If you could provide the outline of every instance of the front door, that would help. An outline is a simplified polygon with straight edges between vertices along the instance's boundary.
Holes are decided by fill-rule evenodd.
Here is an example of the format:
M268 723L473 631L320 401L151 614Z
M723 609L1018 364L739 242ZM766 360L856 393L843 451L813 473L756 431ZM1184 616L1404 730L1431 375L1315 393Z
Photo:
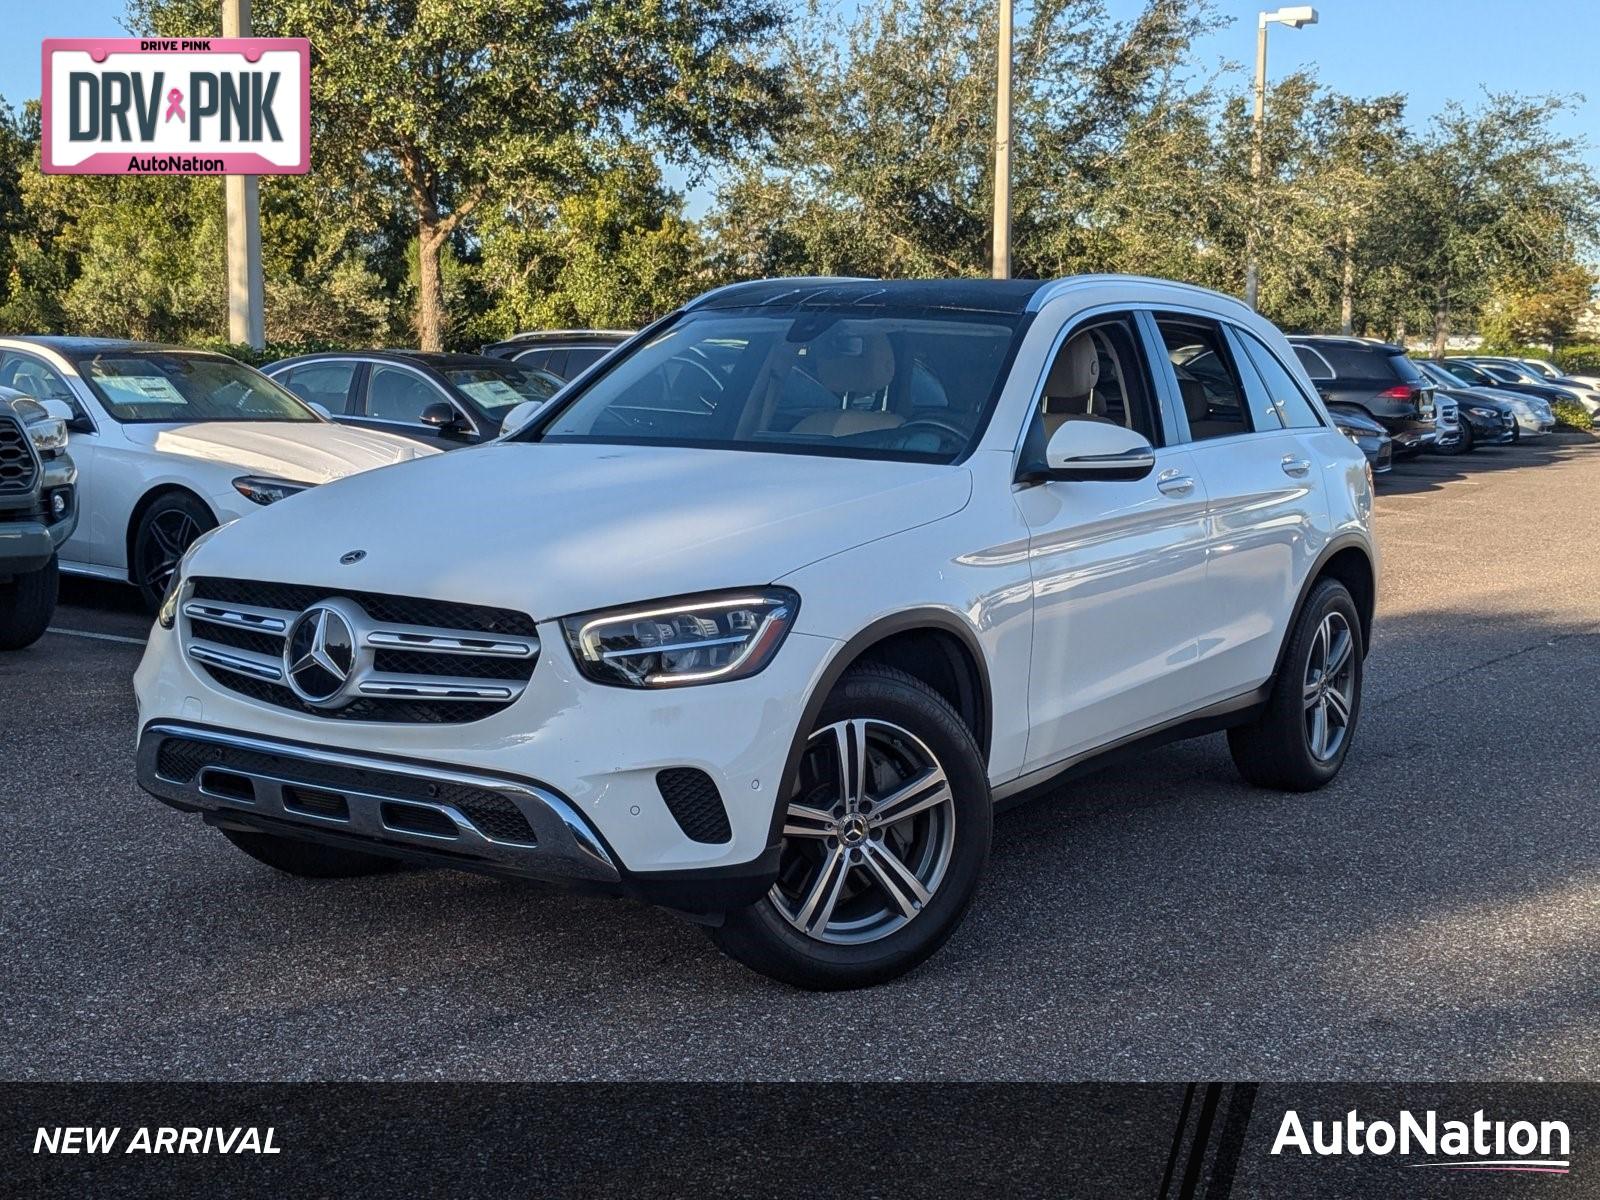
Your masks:
M1195 662L1198 654L1198 610L1206 575L1206 490L1188 446L1168 443L1150 368L1148 343L1131 313L1091 318L1074 328L1061 346L1046 380L1026 441L1024 457L1042 453L1049 436L1066 420L1111 421L1137 430L1156 446L1157 468L1142 481L1051 481L1020 489L1016 499L1029 529L1034 605L1033 659L1029 685L1030 725L1026 771L1044 768L1189 712L1196 704Z

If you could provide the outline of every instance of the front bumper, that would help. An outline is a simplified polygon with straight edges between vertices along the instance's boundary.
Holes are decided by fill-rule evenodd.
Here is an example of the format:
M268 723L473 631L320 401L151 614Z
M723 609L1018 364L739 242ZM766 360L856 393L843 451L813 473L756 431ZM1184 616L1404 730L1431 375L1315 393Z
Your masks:
M578 673L556 627L540 627L543 650L522 697L492 717L447 725L329 719L260 702L216 685L185 655L179 630L154 629L134 681L140 721L140 782L161 799L243 824L269 822L293 837L365 837L370 849L520 877L593 885L680 908L706 908L731 896L755 899L770 883L776 864L778 798L805 702L839 643L794 631L764 671L746 679L686 688L638 691L594 685ZM466 809L412 821L384 820L383 803L442 806L428 795L366 787L342 775L318 782L325 768L344 770L348 760L402 764L406 778L473 778L475 787L504 790L532 826L537 852L486 833ZM287 773L270 763L247 773L263 802L231 804L227 792L209 796L200 781L160 776L153 757L172 729L201 730L209 737L263 744L297 768ZM727 814L729 837L721 842L696 841L674 815L657 773L670 768L693 768L708 775ZM338 828L281 799L283 783L344 793L351 820ZM561 864L587 860L546 852L584 829L609 860L616 877L573 874ZM565 835L544 811L573 815Z
M75 486L76 471L70 459L59 457L44 462L40 475L40 486L24 504L0 505L0 576L31 573L44 567L76 528L79 519ZM55 494L63 494L67 506L61 517L52 516L50 500Z

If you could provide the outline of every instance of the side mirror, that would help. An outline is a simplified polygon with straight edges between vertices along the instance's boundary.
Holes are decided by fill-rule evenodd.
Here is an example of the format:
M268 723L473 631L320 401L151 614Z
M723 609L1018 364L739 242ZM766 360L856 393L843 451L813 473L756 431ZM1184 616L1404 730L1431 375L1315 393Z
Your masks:
M1044 464L1026 464L1018 479L1024 482L1110 480L1129 481L1145 478L1155 467L1155 450L1141 434L1121 426L1096 420L1067 420L1049 438Z
M332 414L330 410L320 403L307 400L303 402L315 413L324 420L332 420Z
M49 417L68 423L72 422L75 415L71 406L60 398L48 398L37 401Z
M461 431L462 427L459 414L455 408L448 403L440 401L428 404L421 412L419 419L424 424L432 427L442 434L456 433Z
M500 436L510 435L528 423L543 406L543 402L528 400L520 403L512 408L503 419L500 429Z

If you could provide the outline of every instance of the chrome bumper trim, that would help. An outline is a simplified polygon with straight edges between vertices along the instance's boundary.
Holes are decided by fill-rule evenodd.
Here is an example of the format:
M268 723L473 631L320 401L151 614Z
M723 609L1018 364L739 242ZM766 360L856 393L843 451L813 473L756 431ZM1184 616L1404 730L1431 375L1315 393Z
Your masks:
M263 818L278 826L297 826L314 833L333 832L401 850L440 851L479 861L502 872L537 879L617 883L622 875L596 832L567 800L538 784L429 764L367 756L358 753L282 742L216 729L158 720L141 731L137 756L138 783L156 797L212 815ZM536 845L496 840L482 833L467 814L453 804L330 785L313 777L296 779L295 764L309 763L491 791L513 803L534 831ZM190 781L163 778L156 770L161 744L171 738L268 755L279 761L270 773L222 763L215 768L251 780L255 797L249 800L208 789L202 781L209 767L200 767ZM397 829L383 819L385 803L427 808L445 817L456 829L455 837ZM286 804L285 787L337 794L347 801L348 819L328 818Z

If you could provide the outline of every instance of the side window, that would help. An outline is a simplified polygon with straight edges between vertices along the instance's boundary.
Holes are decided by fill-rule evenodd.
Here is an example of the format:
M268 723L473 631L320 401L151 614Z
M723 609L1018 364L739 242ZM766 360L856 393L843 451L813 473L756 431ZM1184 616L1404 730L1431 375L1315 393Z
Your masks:
M56 399L68 404L76 418L86 418L84 408L61 373L46 362L28 355L15 352L0 353L0 386L9 387L37 399Z
M366 393L366 415L373 419L420 425L422 412L428 405L448 400L443 393L420 376L407 369L384 365L373 365L370 370Z
M1070 333L1047 371L1039 402L1024 438L1023 462L1041 462L1051 437L1069 421L1091 421L1114 424L1135 430L1156 446L1164 444L1155 417L1153 380L1131 317L1119 316L1097 320Z
M1213 322L1197 318L1157 316L1157 324L1174 371L1193 441L1200 441L1250 432L1245 396L1241 379L1218 326Z
M349 415L352 386L358 367L355 362L329 362L309 364L292 369L278 377L278 381L303 400L320 405L334 415Z
M1252 334L1242 330L1235 330L1236 337L1244 347L1265 389L1267 398L1285 428L1312 428L1320 426L1322 422L1299 384L1270 349Z
M552 351L548 349L537 349L515 355L513 360L519 364L530 369L550 370L549 362L551 357Z
M1292 347L1297 357L1306 370L1309 377L1314 380L1330 380L1334 379L1334 373L1328 363L1314 350L1308 347L1296 344Z
M605 355L609 351L603 347L577 347L570 350L567 355L564 373L567 378L573 378Z

